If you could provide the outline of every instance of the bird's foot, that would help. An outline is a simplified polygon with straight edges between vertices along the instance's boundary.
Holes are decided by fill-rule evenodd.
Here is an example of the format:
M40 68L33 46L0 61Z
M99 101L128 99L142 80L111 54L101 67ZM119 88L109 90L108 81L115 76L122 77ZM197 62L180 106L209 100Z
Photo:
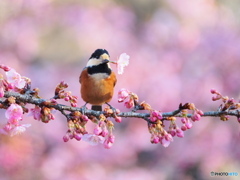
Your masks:
M117 109L112 106L108 103L104 103L108 105L113 112L113 116L116 117L117 115Z
M87 108L86 107L87 103L85 103L81 108L83 116L84 115L85 115L86 110Z

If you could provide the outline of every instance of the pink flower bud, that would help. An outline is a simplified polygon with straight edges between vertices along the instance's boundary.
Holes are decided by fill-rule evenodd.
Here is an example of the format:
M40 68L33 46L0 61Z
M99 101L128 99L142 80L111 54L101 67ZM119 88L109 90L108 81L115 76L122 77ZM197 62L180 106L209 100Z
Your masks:
M63 140L64 142L68 142L69 140L70 139L68 134L67 134L63 136Z
M109 149L111 148L113 144L106 139L103 144L104 144L104 148Z
M185 124L181 126L181 130L184 131L188 130L187 129L186 125Z
M116 114L119 114L120 112L120 110L118 109L116 109Z
M152 122L156 122L157 120L161 120L162 119L162 115L161 112L154 110L155 111L151 111L150 115L150 119Z
M68 135L71 140L72 138L73 140L74 136L73 132L69 132Z
M8 89L14 89L14 85L12 84L8 84L7 88L8 86Z
M65 97L64 99L65 101L69 101L70 98L69 97Z
M172 135L173 138L176 134L176 130L175 132L172 128L172 130L169 130L168 133Z
M110 143L114 143L115 139L115 136L113 135L109 135L108 140Z
M191 118L194 122L197 121L199 121L201 117L196 111L195 111Z
M75 103L71 103L72 108L73 107L77 107L77 104Z
M89 120L88 116L84 115L81 116L82 120L87 121Z
M152 122L156 122L157 121L157 117L150 117L150 119Z
M184 133L181 129L177 128L176 129L176 135L179 137L184 137Z
M188 120L185 125L187 128L188 129L192 128L192 124L193 125L191 121Z
M182 118L181 121L184 125L187 121L186 118Z
M131 98L129 101L125 102L125 104L124 104L126 108L130 108L129 109L133 107L134 106L134 102Z
M213 94L217 94L218 92L214 89L212 89L209 91Z
M151 143L155 144L159 143L159 138L158 137L154 137L151 141Z
M3 65L0 65L0 68L4 70L6 72L11 70L11 68L7 66Z
M173 138L171 134L167 133L164 137L165 137L165 139L169 141L173 141Z
M74 133L74 138L78 141L80 141L82 137L82 134L78 133Z
M201 116L205 115L204 114L203 111L197 109L196 111L198 115L199 114Z
M93 131L95 135L100 135L102 131L102 129L98 126L96 126Z
M103 128L102 131L101 136L104 137L105 137L109 134L107 128Z
M217 95L212 97L212 101L216 101L222 98L222 96L221 95Z
M55 105L56 103L57 105L57 100L55 99L51 99L51 103Z
M155 117L159 116L158 115L158 111L155 111L155 110L151 112L151 115Z
M49 120L54 120L55 118L56 117L52 114L49 114L48 116Z
M119 123L122 121L122 118L117 116L116 118L115 116L115 121Z

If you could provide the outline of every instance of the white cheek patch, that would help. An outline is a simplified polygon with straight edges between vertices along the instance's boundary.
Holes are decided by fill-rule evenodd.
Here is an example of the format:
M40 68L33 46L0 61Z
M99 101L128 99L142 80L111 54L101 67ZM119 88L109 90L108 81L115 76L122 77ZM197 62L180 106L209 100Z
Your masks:
M100 64L101 64L101 60L94 58L92 60L91 58L88 62L86 66L89 67L96 66Z
M109 75L106 73L98 73L90 75L90 77L94 78L96 81L101 80L107 78L108 78Z

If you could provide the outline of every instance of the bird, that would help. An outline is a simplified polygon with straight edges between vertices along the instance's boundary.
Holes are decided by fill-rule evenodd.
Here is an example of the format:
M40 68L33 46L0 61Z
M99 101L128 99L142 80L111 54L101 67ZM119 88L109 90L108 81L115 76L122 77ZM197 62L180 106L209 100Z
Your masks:
M91 55L88 61L86 66L82 71L79 78L79 81L81 85L80 92L82 99L87 103L84 105L84 109L88 103L92 105L91 109L97 111L102 111L102 106L103 104L107 104L111 107L108 103L109 102L110 102L113 96L114 92L114 88L116 84L117 80L115 73L113 72L109 63L111 63L110 59L110 55L106 49L96 49Z

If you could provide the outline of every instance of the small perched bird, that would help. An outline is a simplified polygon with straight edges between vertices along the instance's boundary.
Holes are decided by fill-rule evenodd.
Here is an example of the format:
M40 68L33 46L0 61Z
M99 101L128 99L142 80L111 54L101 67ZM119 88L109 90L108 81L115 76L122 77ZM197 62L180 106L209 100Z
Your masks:
M101 111L102 111L102 104L107 103L111 100L113 95L114 89L114 87L117 81L115 73L111 70L110 64L110 57L108 51L104 49L97 49L90 57L86 66L83 70L80 75L79 81L81 85L81 95L82 99L86 102L85 107L87 103L88 103L92 105L92 110Z

